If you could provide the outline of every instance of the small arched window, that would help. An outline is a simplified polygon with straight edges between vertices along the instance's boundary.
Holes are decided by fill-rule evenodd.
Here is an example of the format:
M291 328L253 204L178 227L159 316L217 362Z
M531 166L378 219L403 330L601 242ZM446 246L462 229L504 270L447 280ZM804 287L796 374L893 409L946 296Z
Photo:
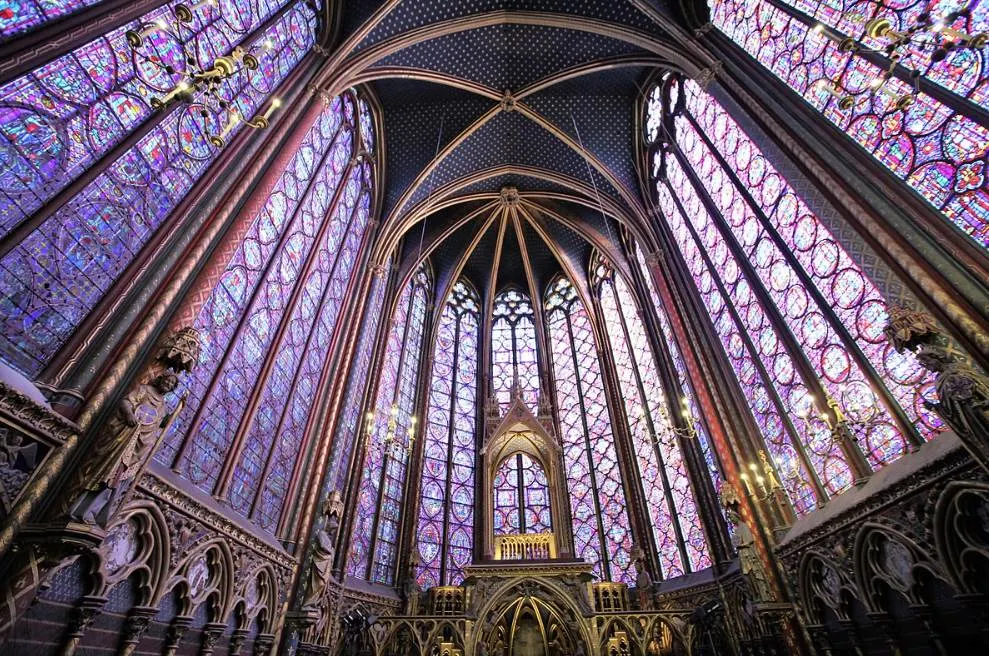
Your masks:
M550 489L548 480L542 463L526 454L520 452L507 456L497 468L494 480L494 535L504 535L551 532L552 528Z

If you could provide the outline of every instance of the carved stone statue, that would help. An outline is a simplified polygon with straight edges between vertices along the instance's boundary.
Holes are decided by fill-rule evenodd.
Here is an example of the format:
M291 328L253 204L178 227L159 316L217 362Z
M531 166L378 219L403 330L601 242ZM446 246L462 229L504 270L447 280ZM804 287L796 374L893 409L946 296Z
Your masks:
M916 352L918 362L927 369L937 374L935 384L940 402L927 404L937 411L959 432L968 432L989 437L989 379L977 371L951 349L932 345L924 345Z
M939 402L925 402L926 406L937 413L955 432L975 458L985 469L989 470L989 377L974 368L966 355L955 347L929 314L907 308L891 307L889 311L889 321L883 333L898 352L906 350L913 351L920 365L935 374L935 387L939 398Z
M419 563L418 553L414 553L410 558L407 572L403 582L404 610L405 615L412 616L418 614L420 600L421 588L416 577L416 570Z
M765 602L772 601L774 597L761 561L755 548L754 537L746 523L742 521L740 514L735 508L729 507L726 513L729 522L735 527L732 542L737 551L742 575L748 583L755 602Z
M175 390L179 381L175 374L167 372L159 374L148 383L138 385L125 396L80 465L76 478L82 492L73 505L70 514L74 519L88 523L103 523L108 519L105 515L121 484L135 476L143 461L153 449L160 435L166 430L173 415L167 412L166 395Z
M73 520L105 526L110 517L126 496L129 484L140 472L161 437L181 410L184 400L180 400L173 412L168 412L165 397L176 389L179 375L195 368L199 361L201 349L199 332L190 327L176 330L165 337L158 346L153 360L147 364L137 383L129 390L90 444L86 444L82 461L72 470L72 477L63 490L62 501L53 508L54 517L62 518L66 515Z
M331 577L337 536L339 530L342 501L339 491L332 491L323 507L324 521L322 526L317 532L314 539L313 556L303 606L308 606L318 603Z
M938 345L922 345L916 352L917 360L922 366L936 374L935 385L939 402L926 402L928 408L937 412L957 434L984 466L989 467L989 378L979 372L959 353L952 348Z
M647 563L644 552L637 547L633 552L634 564L636 571L636 592L638 597L639 605L641 610L653 610L653 581L649 572Z

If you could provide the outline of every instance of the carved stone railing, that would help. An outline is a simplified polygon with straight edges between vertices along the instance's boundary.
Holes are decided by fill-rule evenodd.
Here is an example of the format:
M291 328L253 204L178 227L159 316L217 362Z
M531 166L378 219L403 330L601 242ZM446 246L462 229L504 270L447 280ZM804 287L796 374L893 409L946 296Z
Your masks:
M630 610L628 591L628 586L622 583L604 582L601 582L592 584L592 589L595 608L596 612L624 612Z
M465 611L465 588L458 586L434 586L429 589L429 597L430 611L432 615L443 615L450 616L463 614Z
M0 526L4 523L8 513L46 459L78 431L77 426L50 408L39 394L30 394L0 381Z
M930 643L930 653L951 652L942 642L955 639L958 644L986 643L976 618L984 617L989 588L983 576L973 574L989 568L989 476L973 459L960 438L951 432L946 432L884 468L863 485L844 492L839 503L831 503L797 520L775 551L788 579L794 582L806 628L817 646L839 643L849 646L848 650L868 650L862 636L883 635L889 646L888 653L902 653L919 634ZM938 594L926 592L932 586Z
M518 534L499 535L494 538L495 560L543 560L557 558L557 548L555 536L551 531L546 533Z

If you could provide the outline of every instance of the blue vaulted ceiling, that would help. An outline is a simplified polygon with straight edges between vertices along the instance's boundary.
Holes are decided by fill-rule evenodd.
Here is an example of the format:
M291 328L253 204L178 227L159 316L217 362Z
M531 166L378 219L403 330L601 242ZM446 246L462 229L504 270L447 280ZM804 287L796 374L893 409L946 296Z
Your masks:
M522 260L528 260L533 285L542 285L567 262L585 264L594 238L616 243L619 226L629 218L647 216L635 164L637 131L634 116L640 89L659 66L680 67L670 15L658 0L408 0L369 2L344 2L336 33L336 58L356 82L368 83L380 103L385 160L382 225L410 231L402 246L403 257L415 260L423 242L442 278L459 269L469 276L490 278L494 258L498 284L527 282ZM457 230L445 229L484 203L466 201L484 194L490 203L504 187L515 187L526 201L513 215L497 204ZM465 202L434 212L430 209L451 198ZM507 235L498 249L497 231L504 221ZM493 218L490 228L482 234L479 222ZM472 280L485 293L489 280Z

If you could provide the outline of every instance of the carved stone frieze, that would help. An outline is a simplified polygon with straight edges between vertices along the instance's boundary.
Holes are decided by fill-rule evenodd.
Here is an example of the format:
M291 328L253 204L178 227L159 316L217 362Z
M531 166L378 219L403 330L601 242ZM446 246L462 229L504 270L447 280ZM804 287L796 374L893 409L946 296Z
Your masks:
M166 517L170 518L170 532L173 521L177 533L189 536L190 542L197 542L200 532L209 529L254 552L278 567L290 571L296 564L298 560L286 552L250 532L231 519L199 503L187 494L170 483L152 472L147 472L140 482L139 487L147 497L163 501L173 512L166 512Z
M803 529L807 517L797 522L775 551L786 577L795 584L800 615L820 644L842 638L843 625L852 623L852 599L861 604L880 632L892 639L887 603L890 592L900 595L910 607L911 621L923 624L936 610L931 604L940 603L924 592L932 576L956 591L958 601L967 593L962 554L978 551L989 555L989 545L981 528L972 532L973 540L965 536L965 521L981 522L971 500L989 491L989 476L975 464L956 435L947 433L882 471L887 480L873 481L849 493L862 497L833 510L827 506L815 512L831 514ZM828 625L821 610L827 607L839 623ZM983 512L989 517L989 502Z
M19 391L0 381L0 417L33 433L50 440L55 444L63 443L70 437L76 434L79 429L76 424L49 408L38 403Z

